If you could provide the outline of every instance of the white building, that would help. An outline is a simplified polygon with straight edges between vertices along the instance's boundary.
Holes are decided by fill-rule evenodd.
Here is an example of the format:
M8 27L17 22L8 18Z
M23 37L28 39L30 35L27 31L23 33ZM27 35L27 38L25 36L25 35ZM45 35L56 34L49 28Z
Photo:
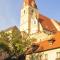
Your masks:
M24 5L23 5L23 8L21 9L21 17L20 17L21 19L20 19L20 31L25 31L26 33L28 33L31 38L35 38L37 40L37 42L40 42L39 44L41 43L41 44L43 44L43 47L42 50L40 51L40 48L39 51L36 51L40 53L34 53L33 54L31 53L31 55L30 55L31 50L30 51L28 51L29 53L26 52L27 54L29 54L29 55L27 55L27 57L26 60L32 60L33 59L33 60L37 60L37 59L33 59L33 57L37 57L39 60L56 60L56 58L60 57L60 48L57 48L58 46L57 46L58 43L54 45L54 44L52 46L49 44L47 43L46 44L48 44L47 46L45 46L45 41L47 41L53 38L53 36L55 36L55 35L58 31L60 31L60 26L59 23L55 21L54 19L51 19L45 16L44 16L38 12L37 6L35 2L35 0L24 0ZM56 42L57 40L60 42L59 40L60 40L60 38L56 39ZM31 58L31 55L34 55L32 58L32 59L28 59ZM43 50L44 49L44 47L48 48L48 49ZM56 47L52 49L52 47L57 46L57 47ZM60 32L59 32L59 35L58 36L60 35ZM46 47L49 46L50 48ZM59 47L60 47L60 44L59 44ZM37 57L37 55L39 56ZM41 59L41 57L43 58ZM42 52L42 51L44 51ZM57 35L56 35L57 36ZM55 38L55 37L54 37ZM59 40L58 40L59 39ZM44 42L44 43L43 42ZM55 42L54 42L55 43ZM40 47L40 46L39 47ZM46 51L45 51L46 50ZM41 55L42 54L42 55ZM36 56L35 55L36 55ZM42 56L43 56L43 57ZM46 58L46 59L45 59Z
M60 32L57 32L50 40L46 40L42 42L32 44L32 45L28 50L27 48L25 55L26 53L26 60L60 60ZM33 50L34 49L36 50Z
M31 37L35 37L37 40L38 41L42 40L47 39L47 37L51 36L50 35L57 32L58 31L60 31L60 25L53 19L47 18L49 17L44 16L38 12L37 6L35 2L35 0L24 0L24 4L22 9L21 10L21 15L20 19L21 17L20 22L20 31L24 31L28 33ZM38 39L38 37L39 37L39 38ZM50 38L48 38L48 39L49 39Z

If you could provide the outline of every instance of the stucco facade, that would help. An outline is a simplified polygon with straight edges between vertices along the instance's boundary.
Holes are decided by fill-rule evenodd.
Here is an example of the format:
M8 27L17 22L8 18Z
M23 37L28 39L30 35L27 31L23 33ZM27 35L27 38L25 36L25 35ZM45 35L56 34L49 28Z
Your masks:
M33 50L28 50L31 48L28 49L26 53L27 53L26 56L26 60L60 60L60 44L57 43L60 43L60 37L59 39L60 33L60 32L57 31L60 31L60 25L53 19L47 18L49 17L44 16L38 12L37 6L35 2L35 0L24 0L24 4L22 9L21 10L20 25L20 31L23 31L29 34L30 38L34 38L38 41L34 42L37 43L39 42L40 46L39 44L40 47L43 46L43 47L42 51L39 47L39 49L37 49L37 52L30 52ZM48 41L51 42L49 45ZM58 33L56 36L55 34L58 32ZM56 42L55 39L54 38L56 38ZM54 44L51 43L55 42L54 43ZM53 45L50 45L51 44ZM43 50L44 49L46 50Z
M60 48L56 48L58 49L54 49L46 51L36 53L30 54L26 56L26 60L60 60Z

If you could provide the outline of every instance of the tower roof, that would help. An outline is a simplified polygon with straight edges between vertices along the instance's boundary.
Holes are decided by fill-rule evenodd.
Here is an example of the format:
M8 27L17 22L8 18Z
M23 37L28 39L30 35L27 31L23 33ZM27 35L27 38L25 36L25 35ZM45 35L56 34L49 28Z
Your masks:
M24 0L25 5L30 5L32 1L33 0Z
M29 5L33 7L37 7L36 2L35 4L35 0L24 0L24 4L27 5Z

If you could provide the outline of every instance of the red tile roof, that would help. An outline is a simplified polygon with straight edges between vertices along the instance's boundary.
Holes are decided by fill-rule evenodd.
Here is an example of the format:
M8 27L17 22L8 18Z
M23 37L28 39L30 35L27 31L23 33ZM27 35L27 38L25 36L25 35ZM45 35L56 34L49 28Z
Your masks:
M49 40L44 41L40 43L40 46L44 48L42 49L45 50L56 48L60 47L60 32L58 32L58 34L57 32L53 38L55 41L51 46L48 41Z
M55 32L57 31L50 18L47 17L40 14L39 15L39 19L38 19L41 24L43 27L45 29L54 33Z
M39 52L48 50L57 49L55 48L60 48L60 32L58 32L54 35L53 39L56 40L52 43L54 44L49 44L49 41L48 43L49 40L46 40L38 43L34 43L34 44L39 46L38 49L37 49L33 52ZM26 54L30 54L33 53L31 46L28 50L27 48ZM52 39L51 38L51 40L52 40Z
M25 4L27 5L31 5L32 0L24 0Z

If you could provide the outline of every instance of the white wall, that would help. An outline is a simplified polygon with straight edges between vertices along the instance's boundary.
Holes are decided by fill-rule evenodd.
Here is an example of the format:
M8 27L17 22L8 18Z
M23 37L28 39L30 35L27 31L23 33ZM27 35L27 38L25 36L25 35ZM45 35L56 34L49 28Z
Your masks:
M52 22L57 30L58 31L60 31L60 25L53 19L51 19Z
M41 60L44 60L45 58L46 53L47 55L47 60L56 60L57 56L57 52L60 52L60 48L57 49L46 51L39 53L34 53L33 56L38 56L34 58L36 58L36 60L40 60L40 56L42 55L41 59L42 58ZM26 56L26 60L33 60L28 58L31 58L31 54Z

